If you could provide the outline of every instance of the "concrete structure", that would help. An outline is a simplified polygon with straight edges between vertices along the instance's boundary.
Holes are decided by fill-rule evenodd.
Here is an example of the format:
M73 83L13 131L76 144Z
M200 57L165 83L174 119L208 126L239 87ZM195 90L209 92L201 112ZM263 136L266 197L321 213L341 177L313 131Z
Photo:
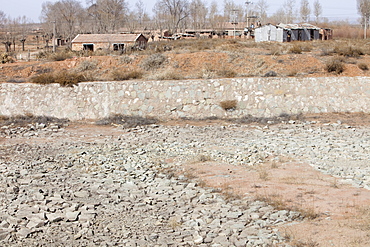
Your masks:
M114 50L118 51L122 51L130 47L136 47L142 49L146 47L148 40L144 35L140 34L78 34L72 41L72 50L78 51L82 50L86 50L95 51L101 49Z
M43 115L76 120L104 118L112 114L151 116L165 119L187 117L201 118L214 116L221 117L241 117L249 114L259 117L277 116L283 113L292 114L305 113L346 112L361 112L370 113L370 77L330 77L326 78L244 78L209 80L168 81L138 81L81 83L77 86L71 87L62 87L58 84L42 85L27 83L0 83L0 115L14 115L30 113L34 115ZM222 101L236 100L238 106L232 111L226 111L220 106Z
M299 24L281 24L275 25L269 24L259 27L254 30L255 38L255 42L272 41L283 42L298 41L323 40L331 39L332 35L331 29L323 29L307 23Z

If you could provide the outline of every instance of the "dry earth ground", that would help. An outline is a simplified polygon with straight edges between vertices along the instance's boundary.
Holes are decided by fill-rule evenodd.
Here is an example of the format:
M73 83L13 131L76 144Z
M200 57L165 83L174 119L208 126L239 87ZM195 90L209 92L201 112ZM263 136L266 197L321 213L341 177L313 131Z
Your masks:
M112 71L140 71L143 75L142 79L146 80L169 79L189 79L235 77L245 77L264 76L271 71L276 72L275 76L288 77L317 77L338 76L336 73L329 73L326 69L326 64L333 59L338 59L344 64L344 70L339 76L369 76L370 58L370 44L362 40L339 40L293 43L256 43L252 41L240 40L236 41L230 40L190 40L175 42L163 42L156 44L151 44L151 49L140 52L132 52L124 54L113 53L109 55L96 53L91 56L78 56L60 49L61 53L68 53L64 61L53 61L44 56L38 60L25 61L18 52L16 62L0 65L0 82L30 82L33 77L47 72L55 73L62 70L83 73L90 80L112 80ZM143 68L142 63L154 54L163 54L166 58L165 62L156 68ZM163 51L165 46L170 51ZM23 54L23 58L27 57L27 54ZM35 50L34 54L39 53Z
M278 161L270 160L255 167L230 166L226 164L213 162L206 159L205 162L188 163L185 169L188 176L198 178L207 186L221 189L227 197L236 197L251 196L282 209L296 209L306 216L306 221L283 226L279 229L286 237L293 246L334 246L338 247L357 246L370 246L370 191L363 188L356 188L351 185L343 183L335 177L321 173L309 165L293 158L279 157ZM335 123L339 119L343 123L355 126L370 126L370 115L359 113L354 114L346 113L334 113L332 114L315 114L305 116L306 120L313 120L322 123ZM200 123L189 123L198 125Z
M280 209L294 209L299 211L307 217L304 221L283 226L279 229L293 246L370 246L370 191L363 188L356 188L336 178L322 173L314 169L310 165L292 157L280 157L276 159L268 159L263 163L253 167L231 166L225 163L216 162L206 158L199 161L184 164L184 174L190 178L195 179L203 186L221 189L225 197L232 199L240 197L249 196L265 201ZM71 143L75 140L90 142L98 142L109 136L113 139L119 137L126 130L112 126L98 126L87 123L72 123L65 130L68 136L63 135L58 141L62 142L67 140ZM315 120L321 124L334 123L339 119L344 124L350 124L354 126L370 126L370 116L362 113L356 114L329 114L305 116L305 120ZM220 120L211 120L207 121L170 121L161 124L167 125L184 126L227 125L231 123ZM0 143L12 144L28 142L35 144L54 141L46 138L13 138L9 139L1 138ZM255 124L238 126L238 128L255 128Z
M345 184L331 176L320 173L307 164L295 159L284 157L279 157L279 161L269 161L253 168L229 166L225 164L206 160L202 162L186 164L186 172L188 176L201 179L204 186L210 186L222 189L228 197L249 195L268 202L279 208L294 208L303 212L308 219L300 223L282 226L281 230L294 246L370 246L370 191ZM149 79L156 79L155 75L168 71L179 74L186 79L212 77L212 73L216 73L215 68L222 68L236 72L236 76L261 76L270 71L274 71L280 76L308 76L312 77L329 76L339 76L325 71L325 62L334 56L320 56L320 50L313 50L299 54L292 54L281 52L268 45L264 48L260 47L240 50L236 47L230 50L229 44L226 51L221 46L219 50L203 51L178 52L174 51L165 53L168 59L167 65L145 76ZM0 65L0 82L29 82L33 76L49 71L57 71L61 69L76 70L82 62L87 60L97 62L97 67L94 71L94 76L102 80L109 80L113 67L128 70L140 69L140 64L147 55L130 54L131 62L123 64L121 56L76 57L57 62L43 61L19 62ZM105 127L79 123L70 125L66 130L71 133L70 138L83 138L87 141L99 141L97 135L118 137L122 130L118 131L116 127ZM328 114L324 115L312 115L307 117L322 122L335 122L339 119L343 122L354 126L361 125L370 126L370 117L365 114ZM341 76L369 76L370 71L359 69L359 62L370 66L370 55L364 55L358 58L345 57L345 69ZM180 122L172 121L164 124L175 125L190 125L225 124L220 121L196 122ZM1 139L0 143L16 143L25 139ZM35 139L31 141L51 141ZM335 46L335 42L327 46ZM252 128L247 124L244 128Z

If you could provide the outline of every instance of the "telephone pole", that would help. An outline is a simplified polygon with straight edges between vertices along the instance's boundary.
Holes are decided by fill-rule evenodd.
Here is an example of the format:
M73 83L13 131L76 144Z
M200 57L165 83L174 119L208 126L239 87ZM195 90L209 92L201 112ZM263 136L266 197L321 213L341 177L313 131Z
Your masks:
M236 37L236 25L238 25L237 16L237 14L238 10L236 9L231 10L233 11L233 16L232 25L234 25L234 40Z
M247 1L245 2L246 6L246 21L247 25L246 25L248 29L249 25L249 5L253 3L249 1Z
M56 21L51 22L53 23L53 40L52 38L53 46L53 53L57 52L56 51L56 46L55 44L56 40L55 36L56 38Z

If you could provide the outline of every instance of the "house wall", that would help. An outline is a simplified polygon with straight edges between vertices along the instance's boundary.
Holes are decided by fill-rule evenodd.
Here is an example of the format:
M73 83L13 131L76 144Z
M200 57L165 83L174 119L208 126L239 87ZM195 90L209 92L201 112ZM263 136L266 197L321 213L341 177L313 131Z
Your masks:
M285 41L284 40L284 36L283 33L284 35L284 30L279 28L277 29L276 30L276 41L281 42Z
M136 42L137 44L138 45L143 48L145 48L147 44L148 40L143 36L139 36Z
M283 29L277 27L273 25L265 25L265 26L255 29L255 41L257 42L270 41L274 41L283 42Z
M320 39L320 35L319 30L314 30L314 38L315 40L319 40Z
M14 115L30 113L36 115L44 115L73 120L94 119L100 119L115 113L129 115L152 116L165 119L187 117L201 118L213 116L224 117L241 117L249 114L259 117L276 116L282 114L340 112L361 112L370 113L370 77L332 77L328 78L244 78L209 80L166 81L138 81L81 83L77 86L71 87L62 87L57 84L45 85L26 83L0 83L0 115ZM229 112L222 109L219 103L226 100L235 100L238 102L236 111Z
M101 49L105 50L108 49L113 49L113 44L118 42L110 42L112 43L104 42L90 42L92 43L87 42L85 43L72 43L72 50L76 51L80 51L83 50L83 45L86 44L94 44L94 51ZM131 46L135 43L133 42L122 42L126 45L124 46Z

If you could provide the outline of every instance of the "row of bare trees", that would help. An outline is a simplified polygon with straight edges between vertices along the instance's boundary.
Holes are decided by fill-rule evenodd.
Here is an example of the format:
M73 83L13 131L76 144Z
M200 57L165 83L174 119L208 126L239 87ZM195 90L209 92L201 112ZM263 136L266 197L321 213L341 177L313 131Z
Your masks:
M40 20L44 24L43 28L49 37L55 34L56 38L61 38L70 42L78 33L114 33L123 28L131 32L138 29L145 30L168 30L173 33L186 29L214 29L227 22L243 22L248 20L250 24L258 20L262 23L281 23L279 22L291 23L297 21L302 21L307 22L312 14L315 16L315 21L318 22L322 12L322 8L319 0L315 0L312 13L307 0L286 0L284 4L274 15L268 16L267 13L269 7L266 0L258 0L254 2L245 2L249 4L237 4L232 0L223 0L222 4L214 0L208 3L207 0L157 0L152 11L152 15L149 15L142 0L138 0L133 7L129 7L127 0L86 0L86 8L79 0L61 0L54 2L45 2L42 6L42 10ZM19 38L21 30L15 31L10 29L14 28L8 18L0 13L0 27L7 30L2 33L7 33L15 37L3 37L4 42L12 42L16 39L23 40L27 37ZM18 25L26 21L26 19L21 18L17 20ZM300 6L296 6L296 1L300 1ZM17 38L14 33L18 33Z
M270 17L267 16L268 5L266 0L259 0L250 6L242 4L237 4L232 0L224 0L220 9L219 3L215 0L208 4L205 0L157 0L152 11L154 16L150 16L145 10L145 6L141 0L138 1L133 8L129 8L128 3L124 0L87 0L88 7L84 9L80 2L76 0L60 0L54 3L47 2L43 4L42 13L42 21L49 24L49 28L53 22L57 22L57 33L67 38L72 38L76 32L76 26L79 32L104 33L115 32L123 26L131 31L138 28L155 29L167 29L174 32L184 28L191 28L195 29L204 28L214 28L219 22L238 21L245 21L250 16L256 16L263 23L268 22L292 22L296 20L301 21L308 21L311 14L311 9L307 0L301 0L299 11L295 9L295 0L287 0L282 8L274 15ZM313 8L313 14L318 22L322 12L322 8L319 0L315 0ZM300 17L294 14L300 12Z
M364 37L366 40L367 31L369 23L370 15L370 0L357 0L357 5L358 11L362 17L361 22L364 28Z
M0 28L2 29L0 35L2 44L4 44L7 52L11 51L13 45L13 50L15 50L15 48L16 42L20 42L22 46L22 50L26 49L25 48L25 43L27 39L27 34L29 33L30 29L29 22L30 22L26 16L25 16L14 18L7 17L5 13L2 11L0 11Z

